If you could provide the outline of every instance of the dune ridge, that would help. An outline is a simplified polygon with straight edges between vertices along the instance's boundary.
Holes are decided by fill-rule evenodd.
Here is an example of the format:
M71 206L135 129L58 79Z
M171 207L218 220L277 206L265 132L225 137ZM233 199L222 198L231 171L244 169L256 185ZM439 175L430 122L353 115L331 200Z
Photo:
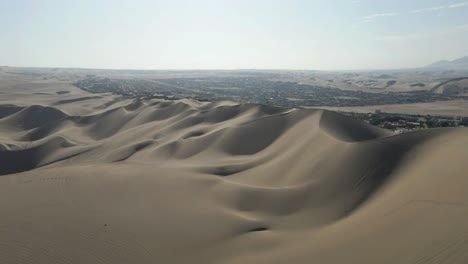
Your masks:
M310 263L311 258L320 263L449 263L463 263L468 257L464 234L468 234L468 195L462 186L467 186L468 132L463 128L432 129L397 135L366 123L326 110L299 110L252 104L237 104L230 102L204 103L191 100L165 101L139 98L125 104L83 115L70 114L53 106L32 106L0 105L0 206L2 213L0 220L0 255L8 263L283 263Z

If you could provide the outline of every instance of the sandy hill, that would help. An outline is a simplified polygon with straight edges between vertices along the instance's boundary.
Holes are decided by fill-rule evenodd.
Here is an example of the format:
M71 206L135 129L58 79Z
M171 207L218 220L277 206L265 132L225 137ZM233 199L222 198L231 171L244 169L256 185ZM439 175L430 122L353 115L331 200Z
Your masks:
M431 64L426 67L440 69L461 70L468 70L468 56L466 56L451 61L445 60L438 61Z
M2 263L318 263L465 263L468 259L468 163L468 130L463 128L427 130L393 136L387 131L332 112L321 110L292 110L253 104L236 104L231 102L205 103L190 100L164 101L139 99L105 108L88 109L81 114L52 105L1 105L0 110L0 256Z

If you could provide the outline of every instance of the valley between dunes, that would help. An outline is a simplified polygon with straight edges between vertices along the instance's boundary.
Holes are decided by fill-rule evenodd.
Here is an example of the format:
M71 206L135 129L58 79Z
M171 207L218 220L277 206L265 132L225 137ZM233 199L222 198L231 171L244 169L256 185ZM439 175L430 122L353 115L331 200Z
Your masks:
M427 130L398 135L326 110L292 110L260 105L227 102L209 103L190 100L167 101L136 99L103 109L87 109L85 114L72 113L52 105L36 105L1 104L0 112L0 263L321 263L468 263L468 130L464 128Z

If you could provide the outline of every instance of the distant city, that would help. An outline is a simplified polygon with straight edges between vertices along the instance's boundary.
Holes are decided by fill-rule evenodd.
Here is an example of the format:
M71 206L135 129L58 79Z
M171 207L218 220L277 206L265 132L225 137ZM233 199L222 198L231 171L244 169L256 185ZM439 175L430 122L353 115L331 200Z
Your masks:
M397 133L433 127L447 127L468 126L468 121L463 113L454 116L419 114L412 114L396 111L388 113L378 108L379 105L402 105L460 100L468 101L468 71L435 69L431 66L423 70L383 72L342 72L292 71L263 71L257 70L245 71L152 71L98 72L87 74L73 82L75 86L92 93L112 93L121 95L125 98L159 98L169 100L191 98L201 101L219 101L228 100L240 102L265 104L288 108L307 108L336 107L338 112L343 107L373 106L377 109L369 113L355 113L349 110L341 112L377 126L393 130Z
M436 93L430 90L423 90L387 92L371 92L339 89L289 81L277 81L273 79L281 77L274 74L256 74L252 76L181 78L153 79L115 79L92 76L73 83L78 87L89 92L96 93L110 92L126 96L147 96L160 95L173 98L192 98L203 101L211 101L230 100L249 103L267 104L291 108L318 106L356 106L431 102L445 100L451 100L459 98L468 99L468 96L461 95L449 88L442 93ZM397 81L387 81L389 87Z

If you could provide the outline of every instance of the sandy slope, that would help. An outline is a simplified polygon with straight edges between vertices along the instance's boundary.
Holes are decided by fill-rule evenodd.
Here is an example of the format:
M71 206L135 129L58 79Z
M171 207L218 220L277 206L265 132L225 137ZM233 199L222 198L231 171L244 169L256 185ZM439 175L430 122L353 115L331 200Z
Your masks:
M464 129L435 129L393 136L388 132L328 111L318 110L290 110L258 105L223 103L202 103L188 100L174 101L135 100L124 105L114 105L104 109L87 110L83 115L71 114L56 104L23 106L13 104L0 106L0 258L3 263L448 263L465 263L468 259L468 147L468 131Z
M364 113L373 113L377 110L389 113L401 113L419 115L431 115L452 116L450 117L459 116L463 116L468 117L468 100L452 100L448 101L440 101L424 103L401 104L385 105L364 106L358 107L323 107L321 108L333 111L353 112Z

